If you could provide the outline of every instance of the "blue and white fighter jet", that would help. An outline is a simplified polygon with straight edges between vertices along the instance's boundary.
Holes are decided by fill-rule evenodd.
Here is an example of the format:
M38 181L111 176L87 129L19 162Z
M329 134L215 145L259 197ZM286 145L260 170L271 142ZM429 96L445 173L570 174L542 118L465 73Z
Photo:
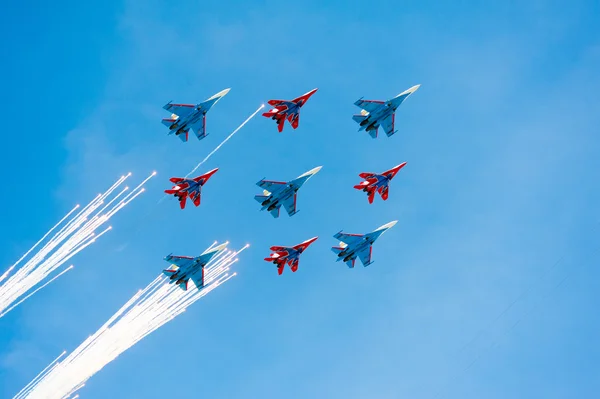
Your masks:
M415 85L392 99L387 101L373 100L364 100L361 96L361 99L357 100L354 104L362 109L361 113L352 117L354 121L360 124L359 131L366 130L372 138L377 138L379 125L383 127L385 133L389 137L396 133L395 126L395 113L397 109L404 100L418 89L421 85Z
M189 130L192 129L200 141L207 136L206 129L206 114L216 103L231 90L227 88L216 94L203 102L196 105L190 104L174 104L170 102L162 107L166 110L172 112L171 117L162 119L162 123L170 129L169 134L174 134L179 137L182 141L187 142L189 137Z
M311 170L288 182L272 181L263 179L256 184L263 189L263 194L254 197L262 206L261 211L265 209L271 213L273 217L278 218L280 213L280 209L282 204L289 216L292 216L298 212L296 205L297 193L300 187L311 177L321 170L322 166L319 166Z
M379 237L382 234L397 223L397 221L392 221L380 227L374 231L363 235L359 234L354 234L344 233L341 231L335 234L334 238L339 239L340 243L338 247L332 247L332 251L337 254L337 261L343 260L347 264L349 268L353 268L357 257L359 258L364 267L374 263L371 261L372 245Z
M226 249L228 242L215 246L210 247L203 253L197 257L167 255L164 260L172 264L168 269L163 270L163 274L170 276L169 283L175 282L178 286L184 290L189 289L189 280L191 279L196 287L200 290L204 285L204 268L215 255Z

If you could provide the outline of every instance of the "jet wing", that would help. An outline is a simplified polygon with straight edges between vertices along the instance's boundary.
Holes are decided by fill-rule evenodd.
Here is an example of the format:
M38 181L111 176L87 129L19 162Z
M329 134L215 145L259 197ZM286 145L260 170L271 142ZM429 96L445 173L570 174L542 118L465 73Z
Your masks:
M362 98L358 100L353 104L355 105L366 111L370 113L375 111L376 110L382 105L384 104L384 101L374 100L363 100Z
M196 207L200 205L201 197L201 193L198 191L193 191L188 194L188 195L193 202Z
M269 250L276 252L289 252L290 249L292 249L292 247L278 246L273 246L269 248L271 249Z
M368 172L364 172L359 174L359 177L368 181L371 180L372 182L372 180L376 181L376 180L375 176L377 175L376 173ZM175 181L174 183L176 183Z
M178 116L181 118L182 117L188 116L190 114L194 111L195 105L191 104L177 104L167 103L163 108L168 111L169 111Z
M203 139L206 135L206 125L205 121L206 119L206 115L205 115L200 119L194 123L190 126L193 131L199 140Z
M180 186L180 187L184 188L186 187L182 187L182 182L183 184L186 180L186 178L173 177L169 179L170 181L171 182L175 184Z
M357 254L360 259L361 263L366 267L372 263L371 260L372 246L367 247L369 248L365 248L358 252Z
M352 234L340 232L339 232L334 235L334 237L342 242L343 242L349 246L353 245L358 243L363 239L364 235L356 234Z
M288 121L291 125L293 129L296 129L299 125L299 113L295 113L297 114L291 114L287 116Z
M194 258L186 256L171 256L171 258L166 261L177 266L178 268L183 269L192 264L194 260Z
M289 197L283 201L282 200L282 204L284 207L289 216L292 216L297 212L296 207L296 201L297 193L293 194L295 195Z
M191 276L190 275L190 279L196 287L198 289L200 289L204 287L204 268L202 268L199 272ZM188 287L189 289L189 285L188 283Z
M257 185L265 190L269 191L271 193L277 189L277 187L281 187L286 185L288 183L284 182L276 181L265 180L263 179L257 183Z
M389 116L385 118L381 121L381 125L384 130L384 131L388 137L392 136L396 131L394 130L395 128L395 115L394 113Z
M286 100L270 100L269 99L268 104L274 107L277 107L279 111L283 111L288 109L288 108L286 104L287 103L289 102Z

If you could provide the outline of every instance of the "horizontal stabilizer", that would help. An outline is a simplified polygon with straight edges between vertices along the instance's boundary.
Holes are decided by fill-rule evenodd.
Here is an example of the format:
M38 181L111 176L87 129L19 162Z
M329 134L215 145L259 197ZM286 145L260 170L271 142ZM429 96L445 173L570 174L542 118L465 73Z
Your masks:
M337 255L339 255L344 249L345 248L337 247L333 247L331 248L333 252Z
M263 195L255 195L254 198L256 201L262 204L265 200L269 198L269 196Z
M177 120L175 119L165 118L161 120L162 124L168 127L172 127L170 126Z
M167 276L171 276L177 272L177 269L173 269L169 268L170 269L165 269L163 270L163 274Z
M368 116L360 114L356 114L358 115L353 115L352 118L355 122L359 123L359 124L365 120Z

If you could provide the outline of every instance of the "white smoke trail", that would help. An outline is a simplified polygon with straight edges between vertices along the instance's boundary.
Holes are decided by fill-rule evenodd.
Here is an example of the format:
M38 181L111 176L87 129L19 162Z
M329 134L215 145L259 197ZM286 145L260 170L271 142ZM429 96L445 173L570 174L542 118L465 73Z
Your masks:
M79 208L79 204L78 204L69 212L53 227L31 248L0 277L0 282L4 280L16 266L34 250L42 241L46 239L48 235L66 220L75 210Z
M225 143L253 118L260 110L264 108L264 104L263 104L251 115L227 137L210 153L198 164L185 176L187 178L194 172L222 147Z
M72 257L94 242L98 238L111 229L110 225L98 234L95 232L115 214L143 191L142 185L157 173L154 172L126 196L122 198L128 187L124 188L109 200L111 196L125 181L131 174L121 177L105 192L97 196L67 222L63 223L79 208L79 204L75 207L53 227L24 255L0 277L0 282L6 279L17 265L22 261L56 229L61 225L64 224L28 261L0 286L0 318L73 267L72 266L64 270L59 274L34 290L44 280ZM15 303L19 298L23 299Z
M12 399L39 399L69 398L82 388L86 381L125 351L146 336L183 312L192 304L234 276L228 273L231 265L237 261L237 255L249 246L247 245L237 252L228 251L226 247L215 255L205 267L205 285L199 289L192 288L193 284L186 292L174 284L168 284L170 278L160 275L144 289L139 291L101 327L96 333L89 337L76 349L62 361L57 363L52 367L48 367Z

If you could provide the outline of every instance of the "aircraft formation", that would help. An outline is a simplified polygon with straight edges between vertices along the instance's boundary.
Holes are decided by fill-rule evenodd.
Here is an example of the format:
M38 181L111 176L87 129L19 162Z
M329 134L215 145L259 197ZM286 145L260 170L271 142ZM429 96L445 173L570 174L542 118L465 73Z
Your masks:
M209 110L231 90L225 89L197 105L167 103L163 108L173 114L161 122L169 128L169 135L174 134L184 142L188 142L190 129L200 141L208 135L206 128L206 116ZM359 131L365 131L376 140L380 126L388 137L395 135L395 114L399 106L421 86L415 85L387 101L358 99L354 104L362 110L351 118L359 125ZM299 189L323 167L318 166L289 181L278 181L263 179L256 183L264 191L253 198L261 205L260 210L269 212L274 218L278 218L282 207L290 217L297 213L297 198ZM398 221L391 221L369 233L361 234L352 234L341 231L332 236L341 242L330 249L337 255L337 261L342 260L349 268L353 268L357 257L364 267L372 264L372 245L386 231L395 225ZM223 248L217 247L209 249L197 257L167 255L164 259L172 265L162 272L170 278L170 283L175 283L184 290L188 290L190 279L198 289L204 287L204 268L215 254ZM269 100L268 104L274 108L261 115L275 121L279 133L283 132L286 119L293 129L299 128L300 110L318 90L316 88L292 100ZM176 197L180 204L181 210L185 208L187 197L191 200L196 207L200 206L202 188L218 170L217 168L195 178L182 178L174 177L169 180L176 185L164 192ZM359 177L364 180L353 187L366 193L369 204L373 203L377 192L385 202L388 198L390 183L395 176L407 163L404 162L382 173L360 173ZM298 270L300 255L319 238L314 237L297 245L291 246L270 246L272 253L263 260L277 265L278 275L282 274L287 263L293 273Z

